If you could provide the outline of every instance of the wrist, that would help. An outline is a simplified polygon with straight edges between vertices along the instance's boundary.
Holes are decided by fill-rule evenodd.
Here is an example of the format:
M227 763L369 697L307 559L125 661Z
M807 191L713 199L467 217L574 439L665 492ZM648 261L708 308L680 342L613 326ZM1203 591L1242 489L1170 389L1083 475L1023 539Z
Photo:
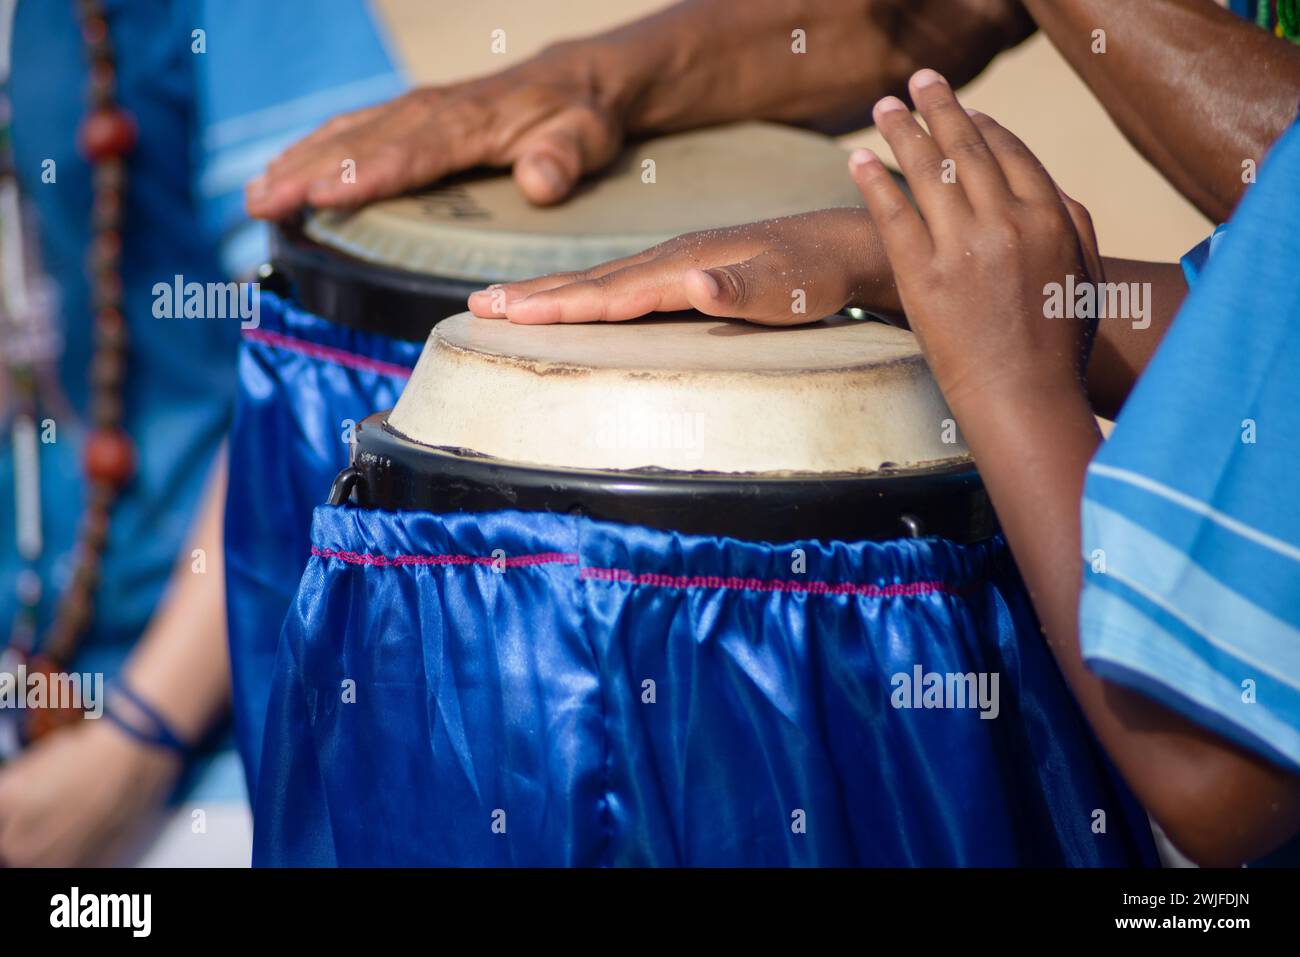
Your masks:
M96 740L96 748L102 748L105 755L110 756L109 765L117 770L121 780L138 786L143 793L164 794L180 774L183 763L177 755L140 742L104 718L100 718L88 722L87 734Z
M995 428L1008 423L1028 425L1030 419L1041 419L1060 424L1076 422L1095 428L1095 419L1082 381L1073 373L1032 368L995 374L959 384L940 383L946 401L965 433L980 432L991 423Z
M848 276L849 299L847 305L899 322L905 317L890 263L878 230L866 209L827 211L846 215L848 227L839 234L843 237L840 245L846 252L844 267Z

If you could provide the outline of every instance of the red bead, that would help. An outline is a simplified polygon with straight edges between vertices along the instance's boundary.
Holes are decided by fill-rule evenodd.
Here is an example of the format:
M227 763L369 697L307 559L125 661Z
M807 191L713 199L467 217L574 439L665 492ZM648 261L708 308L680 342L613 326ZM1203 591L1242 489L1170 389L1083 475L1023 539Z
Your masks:
M95 109L85 117L79 131L79 147L84 157L91 162L126 155L134 147L136 139L136 124L130 114L115 105Z
M84 471L90 479L119 487L123 486L134 475L135 457L133 443L123 431L113 428L98 428L91 432L84 450Z

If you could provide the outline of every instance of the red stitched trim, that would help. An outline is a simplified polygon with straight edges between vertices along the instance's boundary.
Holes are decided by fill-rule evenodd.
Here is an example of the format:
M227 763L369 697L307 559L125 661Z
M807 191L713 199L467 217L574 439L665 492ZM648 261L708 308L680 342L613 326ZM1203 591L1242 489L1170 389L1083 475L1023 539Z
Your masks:
M313 546L311 552L314 557L333 558L352 564L388 567L412 565L421 566L457 566L474 565L493 566L502 561L506 567L523 567L550 564L574 565L578 563L578 555L571 553L542 553L518 556L510 556L499 559L489 556L479 556L460 554L401 554L393 556L378 554L351 552Z
M313 343L274 332L258 329L247 329L242 333L245 337L272 347L286 350L347 367L393 377L409 379L412 370L404 366L374 359L344 350Z
M838 582L747 578L712 576L675 576L656 573L636 573L617 568L581 567L578 572L581 578L643 586L685 589L725 589L767 593L776 592L869 597L903 597L936 594L960 595L970 591L970 586L957 587L938 580L884 585ZM337 559L352 564L386 567L408 566L492 566L503 560L505 567L525 567L550 564L577 565L580 557L573 553L544 553L506 557L500 560L491 557L460 554L401 554L393 556L343 551L313 546L311 552L314 557Z
M849 582L830 582L818 580L792 580L707 576L675 576L656 573L633 573L623 569L584 567L579 570L582 578L646 586L685 589L722 589L761 592L779 592L827 595L850 595L868 597L900 597L941 593L958 594L965 590L940 581L928 581L894 584L884 586Z

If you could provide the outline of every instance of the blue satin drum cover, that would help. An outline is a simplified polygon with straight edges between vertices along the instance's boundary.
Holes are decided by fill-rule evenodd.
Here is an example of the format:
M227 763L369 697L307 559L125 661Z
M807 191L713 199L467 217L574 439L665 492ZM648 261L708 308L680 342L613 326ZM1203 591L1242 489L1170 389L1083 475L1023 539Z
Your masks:
M275 648L296 585L309 558L311 509L324 502L334 476L346 465L351 426L372 412L392 408L432 324L463 309L467 295L483 285L590 266L636 252L679 233L861 202L843 171L844 155L831 139L772 124L740 124L653 139L628 148L605 175L582 186L571 201L545 210L525 203L508 175L477 176L353 211L314 211L277 244L272 279L263 284L258 328L245 330L240 360L225 529L229 630L237 737L251 791L255 789Z
M637 866L836 865L1141 865L1155 862L1147 821L1104 759L1057 672L1005 543L995 534L958 540L927 534L917 516L887 516L899 531L871 539L828 534L826 514L787 540L745 537L746 523L763 528L778 500L764 491L877 483L879 500L844 501L844 530L858 528L866 512L894 507L888 484L970 473L970 461L910 333L878 323L834 319L782 330L695 317L587 326L524 327L461 315L437 325L393 412L367 419L355 442L356 500L315 509L308 562L279 639L257 796L254 862L261 865ZM654 509L649 489L710 484L710 508ZM378 502L375 491L410 472L439 490L426 501ZM594 482L616 490L595 508L532 508L536 495L581 498ZM600 513L618 503L646 504L645 521L610 521Z

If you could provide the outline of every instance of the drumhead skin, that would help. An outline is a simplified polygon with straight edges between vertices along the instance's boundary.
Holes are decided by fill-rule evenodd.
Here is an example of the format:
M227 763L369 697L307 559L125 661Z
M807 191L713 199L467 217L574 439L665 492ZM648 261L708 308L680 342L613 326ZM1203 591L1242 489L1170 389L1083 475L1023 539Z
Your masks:
M584 182L567 202L545 208L528 204L507 174L461 176L427 191L377 203L352 211L317 211L306 218L302 231L313 242L369 263L426 275L483 284L580 269L632 254L682 233L740 224L831 207L861 205L861 198L846 171L846 154L831 138L777 124L745 123L671 135L629 145L607 171Z
M461 313L434 327L408 385L387 420L392 431L424 447L457 450L519 464L574 469L641 470L779 476L865 475L961 466L970 458L911 332L878 322L833 317L802 326L776 328L691 314L619 323L528 326Z

